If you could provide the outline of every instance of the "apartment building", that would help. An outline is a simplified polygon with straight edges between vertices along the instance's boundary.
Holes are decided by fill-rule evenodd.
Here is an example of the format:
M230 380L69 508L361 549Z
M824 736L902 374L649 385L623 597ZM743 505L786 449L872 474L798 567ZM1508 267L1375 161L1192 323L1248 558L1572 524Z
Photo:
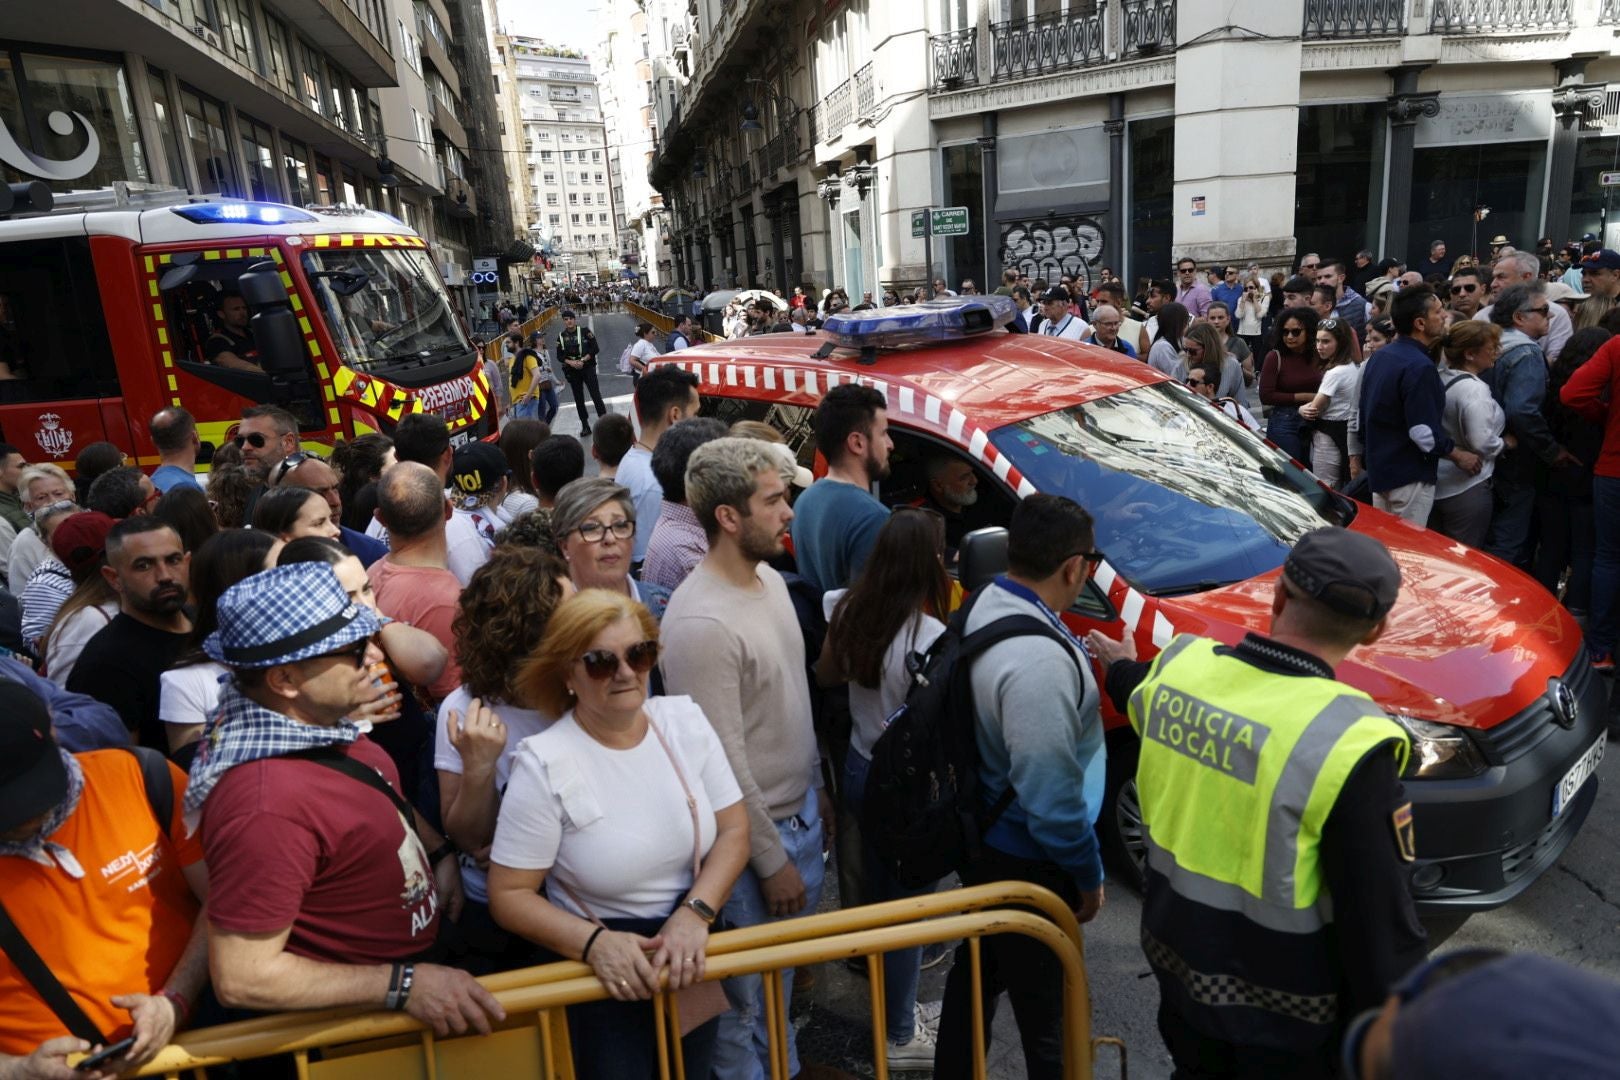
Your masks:
M649 176L670 207L677 278L701 285L846 286L852 297L937 276L990 280L1008 264L1051 279L1066 270L1089 282L1105 267L1130 279L1164 275L1177 257L1283 266L1305 249L1349 257L1363 247L1416 263L1432 239L1445 239L1453 253L1482 249L1499 232L1522 244L1592 232L1620 242L1602 171L1620 169L1620 73L1617 0L1236 0L1222 4L1145 0L938 0L910 6L858 0L691 0L671 36L684 42L655 74L658 141ZM967 207L969 233L928 242L912 229L916 210Z
M607 142L611 201L616 213L620 274L656 287L672 283L668 217L661 194L649 183L647 166L652 157L656 128L654 109L654 54L668 57L674 49L667 32L670 16L685 13L674 0L610 0L604 15L605 37L595 56Z

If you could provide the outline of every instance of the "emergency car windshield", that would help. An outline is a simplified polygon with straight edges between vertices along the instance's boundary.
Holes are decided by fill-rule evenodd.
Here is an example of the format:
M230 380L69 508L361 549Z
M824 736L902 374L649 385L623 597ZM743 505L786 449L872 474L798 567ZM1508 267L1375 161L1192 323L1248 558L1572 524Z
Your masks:
M376 371L402 364L415 364L443 358L447 353L472 351L452 308L438 272L425 250L384 247L310 250L303 255L303 266L319 299L335 343L345 362L361 370Z
M1068 496L1087 508L1096 522L1096 544L1116 570L1142 591L1160 595L1194 592L1244 580L1280 567L1297 538L1320 526L1344 523L1352 511L1299 466L1178 385L1163 382L1066 408L996 430L990 440L1039 491Z

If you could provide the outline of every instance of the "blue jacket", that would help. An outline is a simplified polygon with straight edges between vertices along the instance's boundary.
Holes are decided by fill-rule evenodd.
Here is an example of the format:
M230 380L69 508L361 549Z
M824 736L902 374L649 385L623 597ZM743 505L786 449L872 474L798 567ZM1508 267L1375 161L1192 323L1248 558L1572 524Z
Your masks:
M48 707L58 746L71 753L129 745L131 737L120 716L112 706L81 693L67 691L32 671L28 666L13 658L0 658L0 678L20 683L35 693Z
M1443 427L1444 389L1433 361L1419 343L1402 335L1373 354L1363 366L1359 405L1360 436L1364 446L1364 460L1371 490L1381 494L1415 482L1435 484L1437 461L1454 450L1454 443Z
M1549 374L1545 356L1538 342L1517 330L1507 330L1502 334L1501 351L1495 365L1481 375L1505 414L1507 431L1516 437L1519 446L1504 453L1495 470L1505 479L1528 480L1535 472L1535 457L1551 465L1561 448L1546 419L1543 410Z
M359 559L363 566L368 568L374 563L388 553L387 545L364 533L340 525L340 543Z

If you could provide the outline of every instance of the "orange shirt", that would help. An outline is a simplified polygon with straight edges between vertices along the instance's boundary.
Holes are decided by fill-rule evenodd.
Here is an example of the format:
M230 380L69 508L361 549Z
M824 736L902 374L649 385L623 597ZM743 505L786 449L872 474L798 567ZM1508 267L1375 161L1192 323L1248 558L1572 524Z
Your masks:
M124 993L153 993L162 988L186 947L200 909L180 869L203 858L199 837L185 838L181 812L186 775L173 764L174 816L167 833L180 839L171 844L153 817L136 757L122 750L104 750L75 755L84 770L85 788L76 812L48 839L71 850L85 872L77 881L57 865L47 867L21 857L0 857L0 899L18 928L93 1023L112 1040L126 1036L132 1026L127 1011L112 1006L108 998ZM6 956L0 953L0 1053L25 1056L47 1040L69 1033Z

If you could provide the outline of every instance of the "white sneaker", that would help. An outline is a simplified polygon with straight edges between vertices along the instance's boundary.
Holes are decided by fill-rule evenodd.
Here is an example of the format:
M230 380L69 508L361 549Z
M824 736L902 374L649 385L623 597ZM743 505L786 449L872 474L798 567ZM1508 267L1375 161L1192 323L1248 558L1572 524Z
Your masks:
M913 1039L901 1045L891 1041L887 1043L887 1057L889 1068L893 1070L933 1072L936 1047L933 1031L919 1023L914 1032Z
M925 1028L932 1034L937 1034L943 1004L942 1000L930 1002L915 1002L914 1007L915 1024L919 1028Z

